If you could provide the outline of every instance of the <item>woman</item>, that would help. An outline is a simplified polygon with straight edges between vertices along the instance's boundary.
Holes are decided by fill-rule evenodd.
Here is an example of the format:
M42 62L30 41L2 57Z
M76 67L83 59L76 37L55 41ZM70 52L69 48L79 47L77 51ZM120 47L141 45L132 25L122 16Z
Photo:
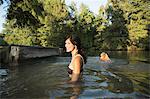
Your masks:
M86 58L81 47L81 42L79 37L74 35L69 35L71 36L67 36L65 43L66 52L71 52L72 56L71 62L68 67L68 71L69 75L71 78L72 79L68 82L75 82L79 81L79 78L82 73L83 69L83 66L86 62Z

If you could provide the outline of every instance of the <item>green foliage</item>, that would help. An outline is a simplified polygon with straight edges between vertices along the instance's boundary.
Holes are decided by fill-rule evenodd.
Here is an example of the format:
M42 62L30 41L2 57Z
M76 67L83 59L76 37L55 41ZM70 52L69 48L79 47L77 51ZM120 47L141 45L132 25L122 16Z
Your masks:
M83 44L85 48L89 49L90 48L94 45L94 40L95 30L94 23L93 23L95 18L94 14L91 12L89 10L86 6L82 4L81 6L81 10L79 15L78 18L79 25L77 26L79 26L78 31L78 35L81 37L82 41Z
M146 48L146 47L148 40L147 41L148 35L148 29L147 27L149 23L150 25L150 16L149 18L150 12L149 8L150 2L150 1L146 0L133 0L127 1L125 0L121 1L111 0L113 4L119 6L117 7L123 11L123 13L122 14L126 21L126 24L125 24L128 30L129 39L129 43L130 45L134 45L140 48Z
M11 32L13 33L9 33L5 36L5 40L10 44L25 45L29 45L29 46L33 45L34 42L32 41L36 38L33 34L32 36L32 30L27 27L19 29L21 28L17 27L15 29L14 27L12 31Z
M109 1L106 7L99 7L99 14L95 15L90 11L86 5L81 4L79 12L74 2L69 6L65 5L65 0L11 0L7 15L7 20L4 25L4 29L3 34L5 35L4 39L10 44L27 45L35 45L47 47L64 47L64 39L66 35L77 33L81 39L83 45L88 51L93 53L98 50L127 50L131 46L136 46L136 48L140 48L149 49L150 38L149 34L150 26L150 16L149 18L150 13L149 9L150 1L146 0L109 0Z
M3 39L5 35L0 33L0 45L8 45L8 43Z
M99 12L99 13L95 19L94 21L94 25L96 29L96 33L98 33L93 37L95 38L94 43L94 47L95 45L96 49L105 49L106 48L104 42L103 44L104 39L103 35L103 31L106 29L108 22L107 18L104 16L106 16L106 12L104 7L100 7Z
M48 46L48 37L51 29L52 28L47 26L43 26L37 29L38 34L37 32L38 45L41 45L45 47Z
M103 22L98 24L102 24L101 26L97 26L97 29L98 33L96 36L96 41L95 39L96 44L100 46L101 47L97 49L114 49L114 50L118 49L122 49L127 50L129 46L135 46L138 48L149 49L148 38L149 38L148 33L149 30L148 25L150 24L148 20L149 20L148 14L149 15L150 15L150 11L148 10L148 6L150 3L149 1L141 0L132 0L128 1L124 0L109 0L109 2L107 8L101 8L100 11L100 15L98 16L102 15L102 17L100 19ZM107 21L103 21L106 17L107 19ZM97 23L97 25L99 21L100 22L99 20Z
M12 0L11 3L9 10L8 8L7 23L5 24L5 28L4 33L8 35L6 37L9 43L18 44L32 45L49 46L58 46L58 43L59 39L51 40L54 38L52 37L59 38L62 34L61 35L62 32L60 31L63 31L61 25L60 27L60 23L64 23L63 22L67 16L68 13L65 6L64 1L60 0L48 0L44 1L40 0L22 0L18 1L16 0ZM15 36L19 36L21 35L25 35L22 37L24 37L28 38L25 44L24 40L20 39L19 39Z

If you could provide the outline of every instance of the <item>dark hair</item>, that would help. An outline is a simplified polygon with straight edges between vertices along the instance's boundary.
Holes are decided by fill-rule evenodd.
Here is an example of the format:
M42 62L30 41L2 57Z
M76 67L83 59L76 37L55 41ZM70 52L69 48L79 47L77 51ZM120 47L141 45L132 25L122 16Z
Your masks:
M82 47L81 45L81 41L79 37L76 35L69 35L66 37L66 41L67 39L71 39L70 40L72 44L77 46L78 52L83 58L84 59L84 63L88 62L87 61L87 57L86 57Z

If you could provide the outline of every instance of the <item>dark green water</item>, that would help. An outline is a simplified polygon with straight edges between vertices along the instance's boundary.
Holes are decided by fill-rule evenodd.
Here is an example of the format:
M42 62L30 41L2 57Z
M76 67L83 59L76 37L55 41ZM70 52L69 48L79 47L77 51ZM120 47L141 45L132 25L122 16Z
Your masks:
M150 52L145 52L139 51L141 52L129 52L131 53L123 52L108 52L113 62L107 70L103 69L103 64L98 61L98 56L88 57L87 63L84 67L83 77L81 82L77 84L68 84L64 83L69 79L67 72L67 67L70 61L70 57L51 57L43 59L31 60L19 64L19 66L15 67L8 68L9 72L7 76L1 77L0 82L0 94L1 98L20 99L37 99L35 98L44 99L62 99L77 98L81 99L112 98L142 99L146 99L150 98Z

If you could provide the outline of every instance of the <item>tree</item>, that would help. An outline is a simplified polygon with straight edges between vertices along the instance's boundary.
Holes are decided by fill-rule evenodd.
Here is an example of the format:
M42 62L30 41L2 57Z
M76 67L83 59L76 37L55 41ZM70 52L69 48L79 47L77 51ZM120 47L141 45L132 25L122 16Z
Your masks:
M81 10L79 14L78 19L79 25L78 25L79 27L77 28L78 34L81 38L83 43L84 47L88 49L92 48L94 44L94 37L96 33L95 34L96 30L95 32L94 22L93 24L95 18L94 14L91 12L90 11L87 6L86 6L83 4L81 4L80 10Z
M21 35L23 35L28 38L29 36L26 36L26 32L23 29L28 30L30 36L30 37L34 37L31 39L33 39L32 43L28 43L32 45L49 46L57 46L61 45L59 41L63 38L62 33L64 33L63 30L62 26L60 24L64 21L68 14L67 9L66 11L66 6L63 0L48 0L44 1L38 0L13 0L12 2L11 0L10 6L8 10L7 18L7 22L5 25L5 29L4 31L7 37L6 39L8 40L8 38L12 38L12 42L9 43L15 43L20 44L18 43L23 41L16 41L14 35L20 35L20 33L20 32L22 33ZM22 44L24 43L19 43ZM18 40L20 40L19 38ZM26 44L28 44L27 42Z
M124 0L120 1L122 0L110 0L114 6L114 8L118 8L122 10L123 13L122 14L126 21L126 26L128 30L129 34L128 33L129 39L129 46L136 46L138 48L146 48L148 45L148 24L150 24L149 19L150 12L149 9L150 1L146 0L132 0L128 1Z
M94 21L94 25L96 29L96 33L97 33L94 38L95 38L94 43L95 48L98 50L103 49L102 47L104 39L103 35L104 33L103 32L106 28L108 24L108 21L106 15L107 17L106 12L104 6L102 6L99 8L99 12Z
M128 32L126 26L126 22L123 16L123 11L118 7L118 3L116 2L114 3L113 1L112 5L110 2L105 9L106 10L102 12L104 13L104 12L106 13L102 16L105 17L102 19L106 19L102 22L102 24L101 28L98 28L102 30L99 32L100 36L100 37L99 41L101 45L100 47L101 49L110 50L126 50L127 48ZM102 27L103 26L105 27Z

